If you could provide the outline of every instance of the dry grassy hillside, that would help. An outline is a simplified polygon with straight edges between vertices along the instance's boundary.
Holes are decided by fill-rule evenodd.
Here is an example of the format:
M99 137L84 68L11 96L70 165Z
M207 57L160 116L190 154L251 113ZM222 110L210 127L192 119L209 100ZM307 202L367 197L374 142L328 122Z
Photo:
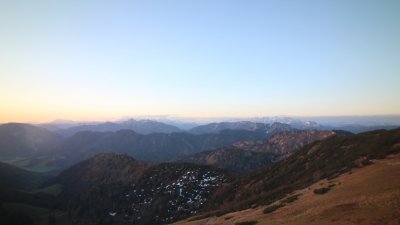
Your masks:
M217 217L211 217L199 220L194 220L191 218L174 224L177 225L213 225L221 224L244 225L257 224L280 225L288 224L299 225L318 225L325 224L348 225L379 225L383 224L396 225L400 223L400 154L388 156L386 159L374 161L372 165L361 168L354 169L350 172L330 180L323 180L305 189L299 190L284 198L270 205L260 206L256 208L230 213ZM319 190L320 194L316 194L314 190Z

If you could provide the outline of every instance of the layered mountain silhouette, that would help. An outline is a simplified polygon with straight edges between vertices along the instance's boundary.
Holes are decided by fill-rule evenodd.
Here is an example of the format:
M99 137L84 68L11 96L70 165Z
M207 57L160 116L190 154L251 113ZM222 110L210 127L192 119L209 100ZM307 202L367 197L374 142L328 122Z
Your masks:
M253 131L241 130L224 130L218 133L211 133L196 135L188 133L174 133L170 134L156 133L146 135L140 134L130 130L122 130L115 132L80 132L65 141L62 146L62 152L66 154L68 159L76 157L82 158L89 157L97 153L104 152L126 153L138 159L146 161L167 161L172 160L207 150L230 145L236 142L246 140L262 140L279 131L277 128L267 134L265 130L257 130Z
M166 224L192 215L199 214L194 220L225 213L269 204L296 190L304 188L323 179L332 178L356 168L363 167L373 163L372 160L384 158L388 155L400 153L400 129L388 131L378 131L363 133L358 135L336 134L319 141L306 145L289 156L273 164L252 173L244 175L233 175L209 166L197 166L192 164L178 163L150 164L139 162L128 157L111 154L102 154L74 166L59 175L52 184L59 183L64 187L59 197L60 204L64 203L64 210L69 210L72 219L78 224L84 223L89 224L99 222L123 224L127 221L139 224Z
M263 130L274 133L275 130L282 131L286 130L290 130L292 129L289 125L281 123L273 123L269 124L265 123L259 123L247 121L242 121L238 122L228 122L212 123L195 127L189 130L189 132L196 134L213 133L218 133L223 130L246 130L250 131Z
M193 154L203 151L227 146L239 141L263 140L278 132L291 129L289 126L282 124L265 125L262 129L251 130L223 130L217 133L193 134L185 132L165 133L140 134L131 130L119 130L115 132L105 132L83 131L79 132L68 138L64 139L60 136L43 128L26 124L5 124L0 127L0 159L7 161L9 159L12 163L21 167L38 171L42 171L50 169L59 170L80 161L102 152L107 152L126 153L140 160L161 162L162 161L168 161Z
M243 210L261 209L268 213L286 205L298 198L293 196L297 191L313 187L316 194L323 194L330 191L331 186L316 188L313 185L347 174L356 168L366 168L377 160L400 154L400 129L375 131L357 134L340 131L295 130L282 124L258 125L256 129L226 129L216 132L197 134L184 132L140 134L131 130L121 130L114 132L104 132L82 131L66 139L45 129L25 124L5 124L0 126L1 143L0 148L1 157L10 159L29 158L29 162L33 164L43 161L69 168L52 177L47 173L37 173L17 168L8 164L0 163L0 177L3 181L0 186L0 222L7 224L159 224L166 224L193 217L180 223L203 224L205 219L216 218L227 213ZM394 181L387 184L382 192L392 189L398 183ZM229 223L233 223L228 216L224 216ZM173 162L161 163L161 161L178 160Z
M62 137L46 129L31 125L27 124L15 123L9 123L0 125L0 158L11 158L31 156L36 154L47 153L55 150L62 142Z
M79 132L84 131L107 132L115 132L119 130L131 130L141 134L160 133L165 133L182 132L182 130L174 126L166 124L161 122L150 120L137 120L132 119L125 121L117 123L118 122L108 122L104 123L73 126L65 129L56 130L56 132L64 136L65 137L69 137Z
M240 173L252 171L273 163L294 152L302 147L315 141L324 139L337 134L336 132L331 131L302 130L304 131L284 131L273 135L262 141L243 141L235 143L230 147L226 147L219 149L208 151L204 151L184 158L178 161L204 165L210 165L221 168Z

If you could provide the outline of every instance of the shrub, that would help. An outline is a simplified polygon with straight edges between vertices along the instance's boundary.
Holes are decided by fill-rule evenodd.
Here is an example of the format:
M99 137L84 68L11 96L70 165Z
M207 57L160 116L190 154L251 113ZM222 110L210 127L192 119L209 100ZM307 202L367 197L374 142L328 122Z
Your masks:
M263 210L263 213L266 214L271 213L284 206L283 204L275 204L277 205L273 205L268 207Z
M330 191L330 188L326 187L322 187L324 188L315 189L314 192L313 190L314 194L320 194L321 195L326 193Z
M335 184L331 184L327 187L330 188L331 188L337 185Z
M282 201L282 203L291 203L299 199L297 198L302 194L297 194L292 196L291 196Z
M244 221L246 222L240 222L234 224L236 225L254 225L258 223L258 221Z

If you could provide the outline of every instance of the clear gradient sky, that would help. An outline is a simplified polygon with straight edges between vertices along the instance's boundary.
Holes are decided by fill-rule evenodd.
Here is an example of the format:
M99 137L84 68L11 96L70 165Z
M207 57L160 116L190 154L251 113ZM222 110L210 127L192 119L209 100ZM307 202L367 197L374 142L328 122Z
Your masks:
M400 0L336 0L332 1L280 0L273 1L193 0L128 1L72 0L58 1L0 0L0 122L15 121L48 121L59 118L78 120L97 120L139 115L174 115L194 117L296 115L304 116L321 115L361 115L400 114Z

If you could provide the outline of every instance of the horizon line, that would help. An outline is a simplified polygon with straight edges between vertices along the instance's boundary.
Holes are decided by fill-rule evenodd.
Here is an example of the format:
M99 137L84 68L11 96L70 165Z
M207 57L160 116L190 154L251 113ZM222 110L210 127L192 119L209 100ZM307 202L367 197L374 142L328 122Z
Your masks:
M335 118L358 117L400 117L400 114L353 114L331 115L275 115L253 116L186 116L172 115L165 114L167 115L144 115L124 116L116 118L87 119L77 120L73 119L59 118L47 120L33 121L35 120L13 120L1 121L0 124L15 123L45 124L61 122L72 123L90 123L113 122L117 122L124 121L132 119L139 120L153 120L155 121L164 119L168 120L175 120L183 122L186 122L185 120L189 120L187 122L206 121L215 120L215 122L225 122L223 120L238 120L243 119L243 121L248 120L254 119L269 118L291 118L295 119L320 118Z

